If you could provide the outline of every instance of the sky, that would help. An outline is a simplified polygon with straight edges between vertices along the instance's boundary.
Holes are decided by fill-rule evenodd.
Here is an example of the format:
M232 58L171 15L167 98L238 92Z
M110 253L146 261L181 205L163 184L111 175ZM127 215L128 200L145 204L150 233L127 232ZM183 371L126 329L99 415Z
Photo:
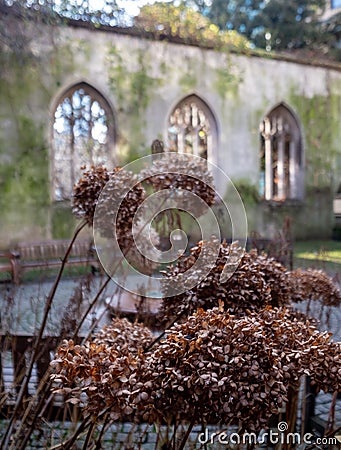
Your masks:
M128 15L132 16L136 16L139 12L139 8L147 4L152 4L157 0L117 0L117 4L125 9ZM99 10L103 8L104 4L104 0L89 0L89 2L90 6L94 8L95 10Z

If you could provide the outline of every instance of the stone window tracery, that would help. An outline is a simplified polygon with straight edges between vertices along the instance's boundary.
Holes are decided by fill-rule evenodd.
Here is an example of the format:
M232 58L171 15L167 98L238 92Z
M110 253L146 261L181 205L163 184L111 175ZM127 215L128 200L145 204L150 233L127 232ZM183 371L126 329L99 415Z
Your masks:
M53 188L53 198L58 201L69 199L72 194L73 186L81 174L81 167L102 164L110 168L113 164L114 130L113 114L107 101L96 90L86 83L81 83L67 90L59 100L58 104L54 111L52 135L53 149L53 164L52 168Z
M188 153L200 156L206 159L211 158L216 138L216 124L212 113L208 107L199 97L193 95L184 99L175 107L168 120L168 144L169 150L181 153Z
M260 170L261 174L260 181L260 194L266 200L282 201L289 199L301 199L303 195L303 173L302 152L301 133L296 119L289 109L283 104L280 104L271 111L263 120L260 125L261 148L260 157Z

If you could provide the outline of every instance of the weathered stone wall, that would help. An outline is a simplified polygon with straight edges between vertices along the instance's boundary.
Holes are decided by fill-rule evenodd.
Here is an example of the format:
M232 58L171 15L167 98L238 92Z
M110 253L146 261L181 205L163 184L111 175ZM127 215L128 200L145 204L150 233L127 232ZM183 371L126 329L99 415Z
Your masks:
M22 45L20 49L2 48L0 55L0 248L19 240L67 237L72 233L74 221L70 213L70 205L53 203L51 199L51 131L54 110L60 95L69 87L83 80L97 89L108 101L113 108L117 135L115 149L118 163L122 164L149 153L150 142L157 137L166 138L168 117L175 105L188 95L195 94L207 103L217 121L218 141L212 158L235 182L245 203L251 229L267 236L281 226L286 215L292 217L296 238L330 237L333 225L332 200L341 172L341 67L327 67L278 59L235 54L162 41L157 41L127 34L73 26L54 26L20 23ZM294 112L300 122L304 143L305 175L305 193L303 202L277 205L257 200L259 172L259 124L265 114L281 102L285 102Z

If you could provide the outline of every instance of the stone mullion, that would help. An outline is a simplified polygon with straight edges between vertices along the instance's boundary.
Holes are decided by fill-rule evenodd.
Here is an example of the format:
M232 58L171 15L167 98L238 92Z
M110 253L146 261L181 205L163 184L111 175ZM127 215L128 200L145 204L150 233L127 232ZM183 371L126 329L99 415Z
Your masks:
M297 160L296 147L295 142L291 140L289 144L289 176L290 192L289 194L290 198L297 198L298 194L297 179Z

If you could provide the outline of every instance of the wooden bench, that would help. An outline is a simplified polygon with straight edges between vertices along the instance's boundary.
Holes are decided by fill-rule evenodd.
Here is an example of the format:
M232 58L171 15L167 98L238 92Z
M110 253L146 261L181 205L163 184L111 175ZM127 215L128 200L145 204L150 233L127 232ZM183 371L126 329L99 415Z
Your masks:
M59 267L60 266L68 248L70 240L44 240L46 241L24 242L19 242L14 249L0 253L0 272L9 273L13 282L19 284L22 278L22 274L26 271L38 269L43 270ZM75 242L69 255L67 264L73 266L84 266L89 264L98 268L99 263L97 257L92 241L89 239L83 239Z
M1 251L0 254L0 273L8 273L11 277L14 282L14 275L16 272L15 263L16 265L16 258L14 258L12 252L8 251Z

